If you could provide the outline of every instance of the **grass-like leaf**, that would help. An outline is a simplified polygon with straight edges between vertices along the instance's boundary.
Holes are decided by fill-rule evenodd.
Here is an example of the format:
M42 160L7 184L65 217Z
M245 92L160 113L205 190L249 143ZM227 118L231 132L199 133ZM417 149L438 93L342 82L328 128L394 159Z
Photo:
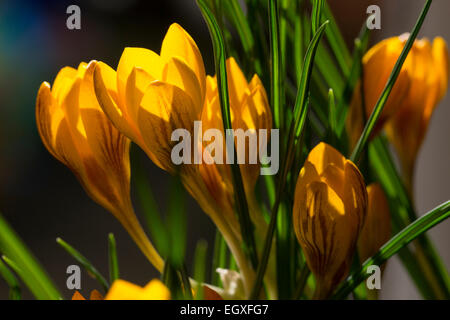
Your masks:
M271 103L273 110L275 127L280 128L282 125L281 99L282 85L281 73L282 75L281 53L280 40L279 13L278 2L275 0L269 0L269 22L271 57Z
M369 153L372 166L380 183L381 183L389 200L391 208L393 225L395 230L399 230L417 218L417 216L410 200L406 189L396 168L387 146L387 142L385 137L380 136L374 139L369 146ZM437 294L434 298L448 296L450 293L450 281L448 272L427 235L422 235L415 244L417 246L416 255L419 249L424 259L415 259L412 261L409 257L409 253L402 253L400 257L418 286L424 297L429 297L429 289L430 283L424 285L423 279L428 278L433 285ZM432 272L428 272L431 266Z
M133 143L132 148L132 153L133 177L135 181L134 183L136 187L137 199L143 213L147 228L151 235L157 249L164 258L167 258L169 251L169 241L166 228L161 217L160 211L149 182L147 172L144 167L137 147Z
M323 9L323 14L326 19L330 21L330 25L326 32L326 37L334 54L339 65L345 77L347 77L350 71L350 67L351 56L347 46L338 26L331 10L326 0Z
M335 144L335 140L337 137L337 118L338 118L335 99L334 93L333 89L329 89L329 123L329 130L331 137L331 144L334 145Z
M318 30L311 41L306 53L300 78L300 82L295 104L294 109L294 117L289 134L287 150L287 155L281 168L281 174L279 177L276 198L265 239L264 247L261 260L257 270L257 274L254 286L251 293L251 298L256 299L259 295L262 285L263 278L266 271L272 244L273 237L277 221L278 212L288 173L295 155L294 151L296 142L299 138L303 130L308 110L307 98L309 91L309 84L311 76L315 53L328 21L326 21Z
M109 288L109 284L105 278L93 265L93 264L78 251L66 242L60 238L57 238L56 241L62 248L78 262L82 265L84 269L98 281L103 288L106 293Z
M206 279L206 263L207 245L207 241L202 240L197 243L194 258L194 277L199 285L195 298L198 300L203 300L203 292L202 283L204 283Z
M116 242L115 238L113 233L109 233L108 238L108 243L109 263L110 283L112 284L115 280L119 279L119 268L117 255Z
M217 77L219 96L224 128L226 136L229 141L234 141L233 135L231 129L232 129L230 109L230 104L228 92L226 64L226 52L222 33L214 16L211 12L205 0L197 0L197 3L208 26L213 46L216 73ZM237 211L242 234L244 251L249 258L254 268L258 265L258 259L254 235L254 227L250 219L246 197L240 170L236 157L235 147L234 143L229 146L234 149L229 153L234 155L234 160L231 166L232 178L235 200L235 204Z
M186 246L186 230L187 224L185 210L186 206L185 204L184 189L178 176L172 179L171 193L171 197L168 209L167 222L167 229L171 231L168 236L170 237L170 252L168 258L175 268L179 269L183 265L185 256Z
M211 272L211 284L218 286L220 283L220 279L218 273L216 272L217 268L226 268L227 256L227 246L225 241L223 237L217 229L216 232L214 245L213 258Z
M9 258L22 272L18 274L25 284L37 299L48 300L60 300L62 296L57 289L46 273L25 245L5 220L0 213L0 252Z
M321 20L322 12L325 0L313 0L313 4L312 19L312 33L315 34L319 28L321 24Z
M345 120L347 115L349 105L355 88L358 82L361 78L362 72L362 62L363 56L367 49L369 41L370 33L365 21L361 30L359 37L355 41L355 45L352 62L351 69L345 84L341 99L339 101L337 108L338 108L337 133L338 138L341 138L344 131L345 124Z
M447 201L429 212L412 223L392 238L384 245L380 249L377 254L365 261L365 262L360 270L351 274L347 279L338 289L332 298L339 299L343 299L363 281L368 277L367 270L369 266L374 265L380 266L400 250L406 246L412 241L450 216L450 201Z

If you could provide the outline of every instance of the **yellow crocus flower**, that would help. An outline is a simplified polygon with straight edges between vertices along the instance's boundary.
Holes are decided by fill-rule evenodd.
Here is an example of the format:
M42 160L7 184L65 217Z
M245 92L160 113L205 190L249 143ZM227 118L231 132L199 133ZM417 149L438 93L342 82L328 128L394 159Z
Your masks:
M241 247L242 240L239 229L239 224L234 212L234 198L231 183L231 174L227 165L205 164L204 160L210 156L205 150L206 145L193 139L192 157L196 154L203 158L202 164L189 164L175 165L171 159L171 151L178 142L170 141L173 130L183 128L194 137L194 122L202 120L204 129L213 128L223 130L216 79L212 77L206 77L202 57L196 43L185 30L177 24L172 24L167 32L159 55L151 50L140 48L126 48L120 59L117 72L102 62L97 63L94 74L95 89L99 103L116 128L141 147L155 164L172 174L179 174L185 187L202 208L211 218L224 236L244 275L249 290L253 271L248 266ZM249 84L234 59L229 59L227 63L229 88L234 129L238 128L247 129L271 128L271 116L265 91L256 75ZM241 165L244 184L248 195L253 191L256 182L259 165Z
M258 76L254 75L249 83L234 58L228 58L227 65L228 87L229 91L231 120L233 129L241 129L245 132L253 132L258 142L257 152L262 148L267 147L260 141L259 129L265 129L267 133L267 141L270 137L270 131L272 127L272 116L266 92ZM234 210L235 202L231 171L230 167L226 162L226 148L224 147L222 164L202 162L199 166L199 172L203 183L209 192L206 202L215 203L215 211L212 215L216 215L222 224L227 224L233 233L233 237L240 243L241 239L240 227ZM235 137L236 154L245 157L245 162L239 165L249 208L250 216L256 227L255 237L258 244L262 244L266 233L267 225L262 216L259 205L256 200L254 191L257 180L260 174L260 163L258 159L253 165L250 161L249 137L245 148ZM209 129L219 129L222 133L221 137L225 137L216 78L208 76L206 84L206 96L201 119L204 133ZM275 295L276 290L271 282L275 277L274 261L271 260L266 277L268 288L271 294ZM202 152L204 159L214 156L208 149L210 141L202 143ZM244 272L244 278L247 291L253 277L252 271ZM231 248L234 255L242 255L242 251ZM224 140L219 142L225 146L226 142ZM238 259L244 261L244 257ZM245 265L241 261L240 265Z
M446 93L449 75L448 50L445 42L442 38L438 37L431 42L426 38L415 41L405 61L397 80L374 130L373 135L377 134L385 125L388 137L396 149L402 164L407 187L411 192L414 167L418 152L425 136L431 116L436 106ZM403 35L386 39L377 44L368 51L363 59L363 78L365 102L365 115L362 110L361 83L357 85L351 102L346 124L351 146L355 146L364 127L364 120L369 117L373 109L410 34Z
M175 173L177 169L170 159L171 149L177 143L171 141L171 135L174 129L183 128L192 133L195 120L199 120L205 95L205 81L206 77L202 57L195 42L185 30L177 24L172 24L169 29L163 41L160 54L144 48L125 48L118 64L117 72L102 62L98 63L94 73L96 91L99 102L104 111L119 130L142 148L156 165L171 173Z
M309 267L316 278L316 287L315 298L320 299L327 298L348 273L351 265L359 234L364 222L367 204L367 193L363 177L357 167L327 143L319 143L309 154L299 175L296 186L293 213L293 225L295 233L304 253Z
M386 126L388 137L394 146L401 162L406 185L410 192L412 191L412 184L414 168L417 155L425 137L432 114L437 105L445 95L448 86L449 72L449 59L447 46L445 42L442 38L436 37L432 43L427 39L417 40L405 62L404 68L407 72L411 83L407 95L401 102L398 109Z
M93 77L95 61L88 64L82 62L77 69L66 67L59 72L52 87L46 82L42 83L38 93L36 105L36 117L38 130L44 145L53 156L72 170L90 197L96 202L112 213L122 224L149 260L161 272L163 268L163 262L147 237L135 215L130 196L130 173L129 150L130 140L115 129L98 104L94 90Z
M358 249L360 261L363 262L372 256L390 239L391 233L391 219L388 201L382 188L378 183L372 183L367 187L368 201L367 212L365 222L359 237L358 244Z
M171 295L169 290L160 280L154 279L149 282L146 286L142 287L139 286L124 280L118 279L112 285L105 297L105 300L170 300Z

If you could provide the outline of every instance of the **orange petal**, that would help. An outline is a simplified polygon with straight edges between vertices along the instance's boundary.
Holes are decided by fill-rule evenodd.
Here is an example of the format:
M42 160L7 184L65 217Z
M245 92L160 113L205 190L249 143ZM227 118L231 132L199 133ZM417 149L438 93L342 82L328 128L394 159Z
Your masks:
M94 289L93 291L92 289L90 296L90 300L104 300L104 298L102 294L98 291Z
M86 300L82 294L78 291L75 291L71 299L72 300Z

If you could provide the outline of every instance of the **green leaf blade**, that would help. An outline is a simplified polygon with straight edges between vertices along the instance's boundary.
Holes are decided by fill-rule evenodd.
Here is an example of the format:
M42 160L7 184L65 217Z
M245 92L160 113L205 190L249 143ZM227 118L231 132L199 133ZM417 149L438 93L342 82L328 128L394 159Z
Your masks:
M368 277L367 270L370 265L381 265L400 250L406 246L412 241L430 229L450 217L450 201L447 201L424 215L409 225L400 232L398 233L385 244L381 248L374 256L365 261L365 262L360 270L351 274L343 284L337 290L333 297L336 299L343 299L363 281Z

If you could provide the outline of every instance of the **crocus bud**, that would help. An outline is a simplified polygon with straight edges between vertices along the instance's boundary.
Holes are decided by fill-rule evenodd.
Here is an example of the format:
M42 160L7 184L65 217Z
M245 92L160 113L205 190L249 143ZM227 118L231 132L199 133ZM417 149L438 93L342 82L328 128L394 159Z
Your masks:
M342 155L336 149L325 143L319 143L309 154L299 175L296 186L293 213L293 224L296 236L303 250L308 266L316 278L316 287L315 298L320 299L327 298L348 273L351 265L359 233L363 225L367 206L367 193L363 177L356 166Z
M105 297L105 300L170 300L171 295L169 290L160 280L156 279L151 280L146 286L142 287L139 286L124 280L118 279L112 285L110 289Z
M386 84L405 43L405 37L393 37L380 42L370 49L364 56L362 61L363 65L363 89L360 82L356 85L350 105L349 111L346 122L347 134L348 132L351 148L356 145L364 127L366 121L372 112ZM372 135L377 134L389 118L392 115L397 111L408 92L410 85L410 78L405 67L403 67L388 99L373 131ZM365 97L364 106L362 103L362 89Z
M158 270L162 270L163 262L148 239L137 219L132 206L130 195L130 183L129 140L117 130L113 126L98 104L94 90L93 81L93 73L96 62L87 63L81 63L77 69L66 67L59 72L51 89L49 82L44 82L39 89L36 106L36 114L37 126L43 143L52 155L72 170L90 197L96 202L112 213L122 224L143 252Z
M406 59L404 68L407 72L411 82L410 87L406 96L401 102L398 110L387 124L386 129L389 139L394 146L400 159L407 188L411 191L415 163L417 155L425 137L430 119L434 110L437 105L445 95L448 86L449 72L449 59L447 46L445 42L442 38L438 37L431 43L426 39L416 41L407 59Z
M384 244L390 239L391 233L391 220L388 201L387 200L384 191L378 183L374 183L367 186L368 201L367 212L365 222L359 237L358 244L358 249L360 261L363 262L375 254L381 247Z

